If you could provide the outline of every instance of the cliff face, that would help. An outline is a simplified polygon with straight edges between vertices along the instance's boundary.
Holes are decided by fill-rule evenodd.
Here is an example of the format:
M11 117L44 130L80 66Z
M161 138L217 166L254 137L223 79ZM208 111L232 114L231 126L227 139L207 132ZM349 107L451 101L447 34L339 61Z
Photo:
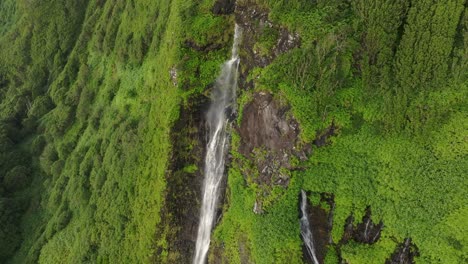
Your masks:
M257 199L252 207L254 212L258 214L263 213L262 204L264 199L268 198L273 186L280 186L287 189L290 179L290 171L298 169L294 163L301 159L306 159L306 155L307 151L301 150L298 145L299 141L298 137L300 132L298 123L291 116L287 114L288 106L282 106L271 94L263 92L259 92L253 94L253 100L247 103L243 109L241 122L237 132L239 133L240 141L238 151L242 156L248 160L249 167L244 168L243 173L246 181L259 186L262 191L257 193Z
M194 244L198 224L201 190L204 150L206 142L204 122L204 117L209 101L206 96L191 97L189 105L182 107L179 118L175 124L172 133L173 146L171 164L166 176L167 185L161 223L162 228L155 237L164 237L168 244L157 249L154 258L155 262L167 261L190 262L193 254ZM261 177L256 180L258 184L264 185L266 190L273 185L287 186L290 177L281 170L294 168L290 163L291 156L300 155L304 159L305 153L296 150L295 146L299 132L298 124L287 114L288 106L282 105L268 93L257 93L253 101L244 107L244 118L238 129L242 140L240 152L254 162ZM240 49L242 65L239 80L239 88L246 91L253 88L252 83L247 81L247 76L254 67L264 67L278 55L298 45L298 37L290 35L285 29L274 25L267 19L267 12L252 3L247 3L236 6L233 1L216 1L210 10L215 16L232 16L242 29L242 40ZM282 33L275 40L274 51L261 54L254 47L261 35L265 35L268 30ZM188 49L187 54L194 52L204 54L221 49L216 40L201 43L190 39L184 42ZM262 160L258 160L254 154L259 151L267 152L269 156ZM169 252L169 256L161 259L161 252ZM211 84L207 84L203 89L210 89ZM197 69L194 76L199 76L199 69ZM181 81L180 86L189 85Z
M237 1L234 14L236 23L243 29L243 39L241 43L241 58L242 62L240 76L240 87L246 90L253 89L254 82L248 76L254 68L263 68L267 66L278 56L292 49L300 46L300 39L298 33L289 32L285 27L273 22L269 19L269 13L268 9L259 5L252 1Z
M266 67L278 56L300 46L300 39L298 34L290 32L284 27L269 20L269 10L250 1L238 1L234 13L236 22L243 30L243 40L241 44L241 65L239 85L243 94L249 94L250 101L244 102L240 110L242 114L238 127L235 132L239 135L240 141L238 147L234 152L238 152L248 160L248 166L242 166L245 180L251 184L258 185L262 191L258 191L256 200L252 207L256 214L263 214L262 203L268 197L274 185L282 188L287 188L290 178L290 171L297 169L295 164L297 160L304 160L310 149L299 146L300 142L299 138L300 130L299 125L290 112L290 107L287 102L281 102L268 91L259 91L251 77L252 70Z
M193 256L194 244L198 223L202 182L203 160L205 153L206 137L204 127L204 117L209 101L207 97L192 98L190 102L190 108L181 108L181 114L173 129L172 138L173 145L171 165L167 175L167 188L165 194L165 205L162 212L162 225L168 228L155 236L165 236L169 244L164 248L159 248L155 254L155 262L168 260L183 263L190 262ZM290 159L305 158L306 154L300 150L296 150L299 132L298 124L288 113L288 106L282 104L269 93L261 92L255 94L252 101L243 106L243 117L239 127L232 133L239 133L241 140L239 151L254 164L260 176L254 182L264 187L265 191L276 185L286 189L289 181L289 175L283 171L294 169ZM212 14L219 16L231 16L242 29L242 39L240 47L241 57L241 69L238 82L241 90L246 91L254 89L252 81L247 81L247 77L252 69L256 67L265 67L277 56L299 45L299 39L297 35L290 34L286 29L274 24L268 20L268 13L253 3L236 3L232 1L216 1L211 9ZM188 48L200 53L208 53L214 50L220 50L220 46L213 42L207 42L202 46L189 39L186 43ZM273 50L261 52L256 45L260 40L261 36L272 32L278 32L277 39L273 40ZM260 196L258 202L252 205L257 213L262 213ZM165 249L170 253L166 260L159 257ZM215 258L211 257L211 261L218 262L224 258L221 254ZM261 152L268 154L259 160L257 154ZM193 171L187 172L187 166L193 166ZM204 87L209 89L211 85ZM267 196L267 193L260 195Z
M238 106L236 114L229 109L231 143L222 197L211 238L209 263L301 263L310 261L300 236L298 195L303 189L308 195L310 227L315 238L320 263L466 263L467 232L465 222L467 211L466 189L468 116L466 107L468 95L468 8L465 0L415 1L362 0L350 1L256 0L157 1L145 0L85 0L75 1L1 0L0 5L0 263L191 263L198 224L206 140L205 113L210 103L210 93L222 64L229 56L235 22L243 29L240 56Z
M373 133L384 134L374 122L386 123L388 118L369 116L369 112L358 110L362 103L367 110L373 108L365 102L352 101L358 98L375 102L384 98L370 90L373 84L362 84L363 90L355 89L355 80L385 82L389 72L376 70L387 58L389 48L397 51L398 39L405 36L402 30L408 6L402 3L386 6L385 12L400 12L401 18L384 17L388 27L397 30L373 43L377 34L369 24L375 17L365 17L372 10L363 1L358 4L316 3L289 5L269 2L237 1L234 11L235 20L243 29L244 40L241 49L239 116L233 130L233 142L227 192L221 220L215 232L210 261L214 263L239 262L243 263L310 262L310 257L297 250L297 233L292 232L297 224L297 213L290 208L297 208L298 185L310 190L312 229L317 240L320 262L360 262L373 257L390 261L400 257L402 262L413 261L419 251L414 247L398 243L408 236L400 231L410 226L402 220L396 219L392 206L399 204L404 207L405 202L393 197L387 187L383 182L397 182L383 176L388 160L373 153L394 153L391 147L374 145L380 141ZM363 19L360 29L345 26L356 13ZM384 236L387 227L399 234L397 240ZM404 181L405 176L397 172L399 165L393 164L391 174ZM404 71L404 66L396 64L388 67ZM391 201L383 202L380 196L384 192ZM371 245L368 254L363 248L364 244ZM373 123L371 130L366 122ZM239 231L248 234L241 237ZM413 163L408 159L405 164Z
M164 206L161 211L161 227L155 235L156 239L164 238L168 243L163 246L159 246L154 253L153 260L154 263L172 262L177 263L188 263L193 259L201 203L200 198L202 194L203 178L203 158L205 154L206 136L204 114L209 103L206 97L201 97L197 99L192 98L191 106L181 108L178 121L174 125L171 132L173 145L169 168L166 174L167 187L164 193ZM168 252L168 256L163 256L164 251Z

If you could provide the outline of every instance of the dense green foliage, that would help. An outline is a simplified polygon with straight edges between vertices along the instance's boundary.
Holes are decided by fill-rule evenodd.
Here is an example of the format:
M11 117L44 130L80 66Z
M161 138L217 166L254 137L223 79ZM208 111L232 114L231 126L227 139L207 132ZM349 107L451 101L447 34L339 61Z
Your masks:
M0 263L8 259L12 263L73 263L92 262L115 263L141 263L149 260L157 247L166 248L165 236L155 238L160 220L160 210L164 203L165 178L172 144L169 133L173 123L178 117L180 103L190 104L191 95L202 92L216 76L227 49L207 53L195 51L183 43L188 41L200 47L215 41L224 47L230 39L230 20L210 15L212 0L199 4L182 1L81 1L8 1L0 2L0 100L1 179L0 197ZM171 74L172 69L178 69L177 80Z
M170 263L178 257L169 249L171 230L161 224L160 212L163 207L172 145L170 132L182 106L194 104L193 97L207 93L223 62L229 55L234 15L215 16L210 10L215 1L83 0L1 0L0 5L0 263L143 263L153 260ZM316 194L326 192L335 193L336 209L332 234L335 241L340 239L346 217L352 213L360 220L366 206L372 207L374 217L385 224L381 239L375 245L363 245L352 241L341 248L341 256L352 263L382 263L405 237L411 237L420 250L417 263L463 263L467 261L468 231L465 223L468 216L466 193L468 166L468 12L466 0L423 1L395 0L317 1L295 0L237 0L239 4L258 5L267 10L272 22L300 35L302 45L279 56L267 67L253 69L247 78L254 81L256 91L270 91L280 101L291 105L291 112L301 126L301 145L308 143L334 122L339 131L326 147L314 149L311 159L300 164L305 170L290 172L291 180L288 187L273 186L263 202L265 213L259 216L251 211L261 188L245 175L252 163L237 152L240 136L233 131L232 156L223 219L213 234L213 248L220 248L230 264L247 260L254 263L302 263L297 204L300 188ZM271 52L279 33L272 27L263 32L253 49L263 56ZM241 107L250 100L254 91L243 91L238 98ZM327 254L326 263L336 263L339 253L332 249ZM181 169L181 173L194 173L199 168L192 164Z
M182 1L154 3L150 1L129 2L119 1L24 1L2 1L1 55L2 87L1 121L7 125L2 131L2 177L5 190L2 194L1 209L2 233L0 259L8 257L16 250L11 263L30 263L133 262L143 262L151 255L164 185L164 176L170 146L169 133L172 122L178 117L179 90L172 84L168 70L179 62L180 30L185 10L189 6ZM21 191L31 180L29 170L19 166L32 167L33 181L28 191ZM20 223L18 209L24 214ZM34 201L28 206L28 197Z
M266 68L253 71L257 91L270 90L278 99L291 103L293 115L300 121L302 141L309 142L333 122L339 129L338 135L332 138L329 146L316 149L310 160L301 164L307 170L293 173L291 182L286 191L279 190L281 199L265 208L266 214L256 216L252 210L258 186L244 181L242 171L249 171L250 163L236 152L238 140L234 140L233 152L235 160L229 175L229 199L222 223L215 231L216 242L225 246L226 253L232 263L239 263L244 253L241 248L249 248L251 261L255 263L302 263L298 231L297 210L297 194L300 188L317 193L335 193L336 209L334 216L333 241L339 241L343 233L345 220L352 212L357 220L362 217L366 206L372 206L375 219L384 221L383 237L373 246L351 242L341 247L341 256L351 263L384 263L404 237L412 237L421 252L417 263L462 263L467 261L466 248L467 242L466 229L462 223L468 216L466 193L468 165L467 113L467 11L463 1L416 1L410 5L409 1L372 1L362 0L349 3L338 1L317 1L313 3L302 1L263 1L259 3L270 8L270 18L299 33L302 37L301 47L282 55ZM338 263L332 251L326 258L327 263ZM242 105L251 92L240 96Z

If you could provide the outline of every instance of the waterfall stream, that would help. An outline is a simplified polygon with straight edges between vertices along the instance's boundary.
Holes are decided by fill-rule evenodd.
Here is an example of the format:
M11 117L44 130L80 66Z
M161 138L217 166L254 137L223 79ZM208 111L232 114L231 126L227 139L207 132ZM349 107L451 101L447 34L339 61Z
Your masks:
M319 264L319 262L316 255L312 233L310 229L310 223L308 218L307 207L307 195L305 191L301 189L301 202L300 204L302 216L300 220L301 234L302 237L308 253L311 259L314 264Z
M235 111L235 104L237 84L237 73L239 64L238 47L241 31L238 25L236 24L231 59L227 61L223 64L221 73L217 79L212 92L212 101L209 109L207 113L207 121L209 134L204 167L204 174L203 193L201 211L196 243L195 254L193 264L201 264L205 263L207 254L209 248L211 231L213 227L218 201L220 195L219 191L225 168L225 160L229 142L229 135L227 131L228 118L227 113L231 111Z

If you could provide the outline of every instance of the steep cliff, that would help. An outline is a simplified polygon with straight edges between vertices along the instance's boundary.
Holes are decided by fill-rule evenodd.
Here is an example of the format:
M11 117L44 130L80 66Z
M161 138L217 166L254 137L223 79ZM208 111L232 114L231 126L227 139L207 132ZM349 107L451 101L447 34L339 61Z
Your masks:
M193 258L200 212L207 133L205 115L212 99L210 95L223 62L230 58L234 23L242 27L237 106L227 110L231 143L209 251L208 263L312 263L301 237L300 190L305 190L308 217L319 263L465 263L468 240L465 220L468 216L466 192L468 164L468 12L466 0L419 1L361 0L352 1L256 0L151 1L147 0L0 0L0 263L190 263Z

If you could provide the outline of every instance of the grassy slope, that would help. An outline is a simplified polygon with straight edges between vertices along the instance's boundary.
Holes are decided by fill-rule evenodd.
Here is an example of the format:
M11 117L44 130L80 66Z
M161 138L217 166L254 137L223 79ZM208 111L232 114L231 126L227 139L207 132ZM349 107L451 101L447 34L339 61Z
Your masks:
M21 50L28 61L32 61L31 71L49 69L48 76L26 76L25 81L44 80L49 87L46 93L52 99L54 108L38 121L47 143L39 159L43 174L38 169L31 190L40 195L40 204L33 203L22 220L24 242L12 259L11 263L65 263L97 262L114 263L119 261L139 263L149 259L154 249L154 239L165 182L164 178L171 146L169 136L172 122L177 118L180 99L179 92L170 79L169 69L178 63L180 56L182 17L187 6L183 1L137 1L133 2L115 1L82 1L74 6L73 1L64 2L52 1L48 4L36 3L34 11L18 3L19 19L14 28L2 40L14 34L31 28L30 23L39 23L30 31L24 33L23 40L32 39L31 50ZM54 54L61 45L68 50L65 59L54 65ZM71 19L70 11L84 15L80 23ZM22 65L15 66L12 57L10 65L13 71L20 72ZM10 56L15 52L4 51L1 55ZM67 40L72 34L76 34L75 40ZM68 31L72 26L77 27L75 31ZM36 16L43 24L33 20ZM40 13L47 10L55 12Z
M17 2L7 1L1 3L1 49L0 77L5 77L6 82L2 82L1 120L16 120L25 135L17 140L32 157L32 182L25 192L24 202L32 198L23 215L19 235L11 239L16 243L5 253L11 263L80 263L84 262L115 263L148 263L158 247L163 249L161 261L169 261L167 249L171 237L163 232L162 237L155 237L156 229L166 230L167 226L160 226L160 210L164 203L166 179L172 175L166 171L171 153L170 130L178 116L180 104L190 104L191 96L202 93L215 78L222 62L228 53L231 38L232 18L211 16L212 0L196 3L189 1L90 1ZM199 47L215 42L226 48L205 52L198 52L183 45L186 38ZM170 72L175 67L178 71L178 86L174 85ZM24 240L12 257L8 255L15 249L22 235ZM29 105L25 111L16 110L16 105ZM4 223L17 225L19 218ZM0 217L5 212L0 205Z
M164 185L164 176L170 145L168 135L171 124L177 116L178 92L169 79L168 69L177 63L177 45L180 22L178 2L137 3L134 7L120 3L107 2L102 8L103 12L94 30L104 27L116 27L115 46L106 53L92 48L99 45L99 36L89 39L87 65L90 76L77 81L86 82L91 79L91 93L95 94L94 102L79 101L96 120L94 124L75 122L62 139L54 143L59 146L75 140L76 146L64 162L64 168L55 181L49 181L51 191L47 208L50 213L60 216L60 207L65 207L73 217L63 230L58 230L42 248L39 261L44 263L79 262L84 260L113 263L117 261L138 262L144 261L152 252L153 236L158 221L158 216ZM119 9L123 10L106 19L106 10ZM143 57L142 45L147 45L148 55ZM91 4L87 12L99 12ZM150 27L155 25L161 25L159 30ZM49 220L46 229L54 224ZM157 19L157 23L153 24L153 19ZM86 94L86 88L80 92ZM64 181L68 184L56 184Z

